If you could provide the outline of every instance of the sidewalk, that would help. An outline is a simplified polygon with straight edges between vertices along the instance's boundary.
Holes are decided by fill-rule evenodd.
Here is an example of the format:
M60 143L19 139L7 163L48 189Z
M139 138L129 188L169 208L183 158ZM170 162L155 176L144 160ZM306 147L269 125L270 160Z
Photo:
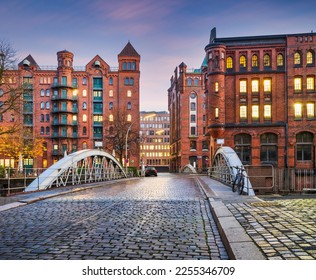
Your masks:
M232 192L231 187L225 185L207 176L199 176L197 179L208 198L211 208L211 210L215 219L230 259L243 260L264 260L266 258L244 229L229 210L226 206L226 204L235 203L243 203L260 202L261 200L255 196L247 196Z

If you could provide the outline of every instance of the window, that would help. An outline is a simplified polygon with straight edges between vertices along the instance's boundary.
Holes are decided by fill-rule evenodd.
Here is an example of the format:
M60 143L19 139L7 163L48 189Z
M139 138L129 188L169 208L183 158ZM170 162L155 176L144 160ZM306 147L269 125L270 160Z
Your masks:
M313 51L312 53L312 51L308 51L307 54L307 65L310 65L314 63Z
M113 85L113 78L111 76L109 79L109 85Z
M102 89L103 87L102 82L102 78L93 78L93 88L98 89Z
M294 57L294 65L300 65L301 63L301 56L300 52L295 52Z
M87 103L85 102L83 102L82 109L85 110L87 109Z
M41 114L40 119L41 122L44 122L44 114Z
M226 64L226 68L228 69L232 69L233 67L233 61L232 57L227 57Z
M66 76L62 76L62 85L65 86L67 85L67 77Z
M307 118L314 118L315 116L315 104L314 102L310 102L306 104L307 116Z
M194 86L198 86L199 82L199 80L200 79L196 78L194 80Z
M196 136L196 127L194 126L195 127L191 127L190 130L190 135L194 136L195 134Z
M134 78L130 78L129 83L130 85L134 85Z
M239 61L240 66L241 68L245 68L246 66L246 57L243 55L241 55Z
M191 102L190 105L190 110L192 111L196 111L196 103L195 102Z
M247 119L247 106L243 105L241 106L240 107L240 117L241 121L243 121Z
M217 82L214 83L215 91L217 94L219 91L219 83Z
M217 106L215 109L215 119L218 119L219 117L219 109Z
M46 109L50 109L50 102L46 102Z
M47 126L46 129L46 135L49 135L50 133L50 127Z
M188 86L192 86L192 79L190 78L187 79L187 84Z
M113 102L109 102L109 110L112 110L113 108Z
M131 102L128 102L127 105L127 109L130 110L131 110L132 107Z
M315 81L314 76L309 76L311 77L307 77L307 91L314 91L315 89Z
M248 134L242 134L244 133L235 135L234 139L235 149L236 152L243 164L251 164L251 136Z
M270 67L271 65L270 55L269 54L265 54L264 57L264 61L263 59L264 65L264 67Z
M83 85L86 85L87 83L87 78L85 77L83 77L82 82Z
M258 93L259 91L259 80L255 79L253 80L252 81L252 85L251 83L252 87L252 93Z
M41 89L40 94L41 97L44 97L45 95L45 90L43 89Z
M127 117L127 121L130 122L132 121L132 117L131 114L128 114Z
M46 89L46 96L49 97L50 95L50 89Z
M87 122L87 115L85 114L83 114L82 119L83 122Z
M271 93L272 83L271 84L271 79L264 79L263 83L264 87L264 92L267 93Z
M127 92L127 97L132 97L132 92L133 91L129 90Z
M114 97L113 90L109 90L109 97L113 97L113 95Z
M43 125L40 129L40 134L43 135L44 133L44 129Z
M298 77L294 78L294 91L297 92L301 92L302 90L302 79L301 77Z
M83 142L83 149L87 149L87 143L85 142Z
M114 118L112 114L110 114L109 117L109 121L112 122L114 121Z
M245 80L241 80L240 83L240 93L247 93L247 81Z
M312 160L313 139L313 134L312 134L308 132L302 132L296 135L296 159L299 161L308 161Z
M259 105L252 105L252 120L258 121L259 119Z
M192 150L196 150L197 144L195 140L191 140L190 143L190 148L191 152Z
M190 121L191 123L195 123L196 121L196 115L195 114L191 114L190 117Z
M83 90L82 92L82 96L85 97L87 97L87 90Z
M284 65L284 59L282 54L278 54L277 57L277 66L279 67L283 67Z
M263 162L277 162L277 157L278 159L277 153L278 141L278 137L276 134L272 133L265 133L260 136L260 161Z
M258 60L258 56L254 54L252 57L252 67L258 67L259 65Z
M300 103L295 103L294 106L294 115L295 119L301 119L302 117L302 104Z
M264 105L264 119L267 120L271 120L272 115L271 112L271 105L267 104L269 105Z
M45 104L46 103L42 102L40 104L40 109L44 109L45 108Z
M86 135L87 133L87 127L84 126L83 129L83 135Z

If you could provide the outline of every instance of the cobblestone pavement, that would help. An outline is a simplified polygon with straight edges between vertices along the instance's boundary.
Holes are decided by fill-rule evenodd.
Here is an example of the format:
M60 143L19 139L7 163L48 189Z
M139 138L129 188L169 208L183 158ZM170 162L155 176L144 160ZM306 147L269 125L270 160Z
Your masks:
M144 178L123 183L119 183L44 200L29 205L8 210L0 213L0 259L147 259L228 259L227 254L203 193L193 177L167 174L159 174L158 178Z
M226 204L229 210L233 213L235 217L245 229L249 235L259 247L268 259L304 260L316 259L316 199L280 199L271 201L267 201L247 203L236 203Z

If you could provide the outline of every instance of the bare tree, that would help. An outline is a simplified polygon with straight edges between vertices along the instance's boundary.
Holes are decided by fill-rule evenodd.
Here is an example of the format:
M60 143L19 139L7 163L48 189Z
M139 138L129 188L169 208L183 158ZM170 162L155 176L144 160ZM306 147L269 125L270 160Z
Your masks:
M105 132L104 141L105 139L104 147L106 151L112 154L114 150L116 158L119 158L120 163L123 164L123 158L125 158L126 147L126 136L127 138L127 147L129 156L133 155L137 155L139 151L139 131L136 125L133 125L134 123L128 120L128 115L126 110L113 110L113 112L105 121Z
M17 59L16 52L8 42L0 40L0 116L1 120L5 115L10 115L11 120L8 122L2 122L6 125L1 125L0 130L0 135L9 134L13 133L19 129L19 124L14 116L16 113L19 117L21 115L22 101L22 96L26 87L12 81L17 78L17 75L12 72L16 64Z

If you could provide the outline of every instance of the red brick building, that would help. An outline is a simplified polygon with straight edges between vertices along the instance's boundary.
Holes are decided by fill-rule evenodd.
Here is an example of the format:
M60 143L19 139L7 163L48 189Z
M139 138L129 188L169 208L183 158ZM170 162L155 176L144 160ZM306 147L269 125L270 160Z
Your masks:
M207 112L206 108L207 104L207 98L204 85L204 77L201 69L188 69L183 62L175 70L171 80L171 85L168 91L168 106L170 114L170 172L180 172L182 168L190 163L196 170L200 172L207 169L209 156L209 136L206 136L207 128Z
M315 168L316 121L315 114L315 103L316 99L315 82L316 67L315 62L316 40L316 34L312 33L280 35L221 38L216 38L216 28L211 31L210 42L205 48L207 60L207 66L204 70L206 87L208 114L207 121L210 144L210 156L213 156L218 145L216 139L224 139L224 145L234 148L244 164L255 165L272 164L279 167Z
M118 111L126 114L127 121L133 123L133 128L139 130L139 102L140 56L129 41L118 56L118 67L111 67L97 54L85 67L74 67L74 54L66 50L57 52L58 67L40 67L30 54L18 65L18 69L7 71L6 75L12 77L12 86L18 86L22 83L29 85L28 90L23 96L23 108L21 108L21 114L24 126L29 127L35 137L42 137L44 141L44 156L36 159L30 159L25 165L32 167L48 167L66 154L88 148L103 147L106 135L111 132L111 122L115 122L114 112ZM139 166L139 144L135 143L134 154L131 158L134 166ZM9 115L5 115L0 118L2 125L9 122ZM16 122L20 118L16 117Z

